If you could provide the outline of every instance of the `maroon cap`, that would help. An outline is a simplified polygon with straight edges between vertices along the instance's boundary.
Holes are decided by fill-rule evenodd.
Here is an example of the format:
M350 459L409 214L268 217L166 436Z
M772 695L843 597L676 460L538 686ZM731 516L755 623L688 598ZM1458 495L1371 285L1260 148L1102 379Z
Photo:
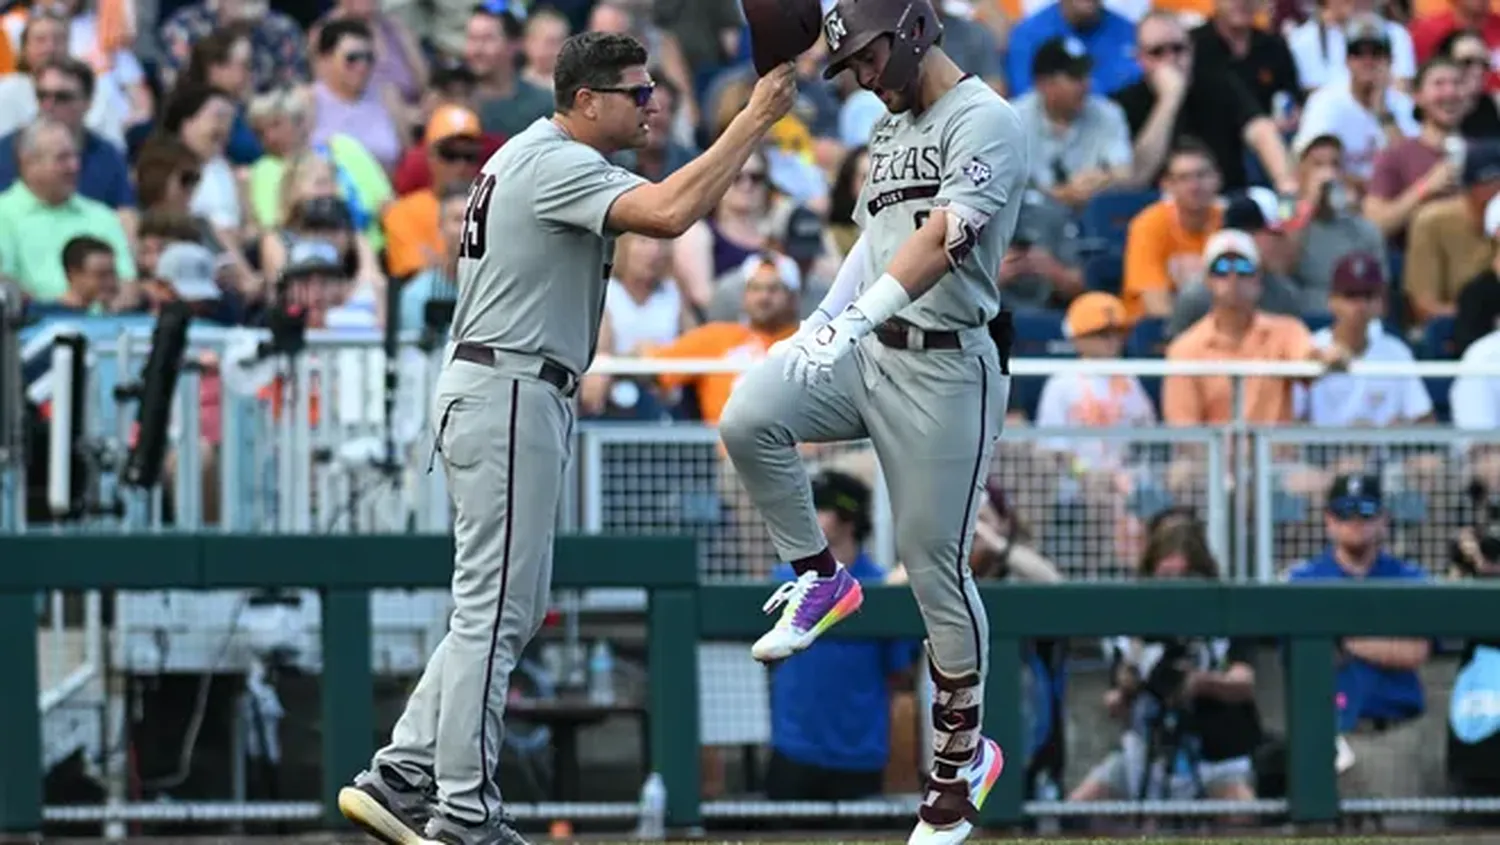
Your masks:
M1345 255L1338 260L1332 274L1331 290L1334 295L1365 296L1381 292L1385 286L1384 271L1379 258L1367 252L1357 251Z

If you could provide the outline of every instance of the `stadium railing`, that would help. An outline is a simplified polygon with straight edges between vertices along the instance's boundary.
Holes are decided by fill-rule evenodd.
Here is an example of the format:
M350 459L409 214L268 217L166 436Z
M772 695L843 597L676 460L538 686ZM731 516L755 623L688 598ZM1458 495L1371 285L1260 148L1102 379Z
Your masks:
M160 534L152 536L36 535L4 538L0 577L0 663L8 667L8 688L0 698L0 719L6 722L5 762L0 767L0 835L38 831L43 822L98 823L128 821L337 820L336 791L369 762L375 737L374 668L381 659L372 635L372 592L379 589L445 588L451 581L452 540L432 535L337 537ZM318 591L320 641L312 671L320 680L322 802L266 804L184 802L43 807L41 787L45 770L41 729L36 595L42 591L274 590L304 586ZM675 823L690 824L697 815L698 757L692 734L679 741L677 726L698 724L698 698L671 686L696 675L696 558L689 538L559 537L556 546L554 585L559 588L632 588L648 590L646 660L653 667L673 667L650 675L644 689L651 759L668 788L667 816ZM634 817L635 803L599 804L569 808L572 814L610 818ZM520 817L555 818L558 810L542 805L509 807ZM94 763L106 766L119 749L105 748Z

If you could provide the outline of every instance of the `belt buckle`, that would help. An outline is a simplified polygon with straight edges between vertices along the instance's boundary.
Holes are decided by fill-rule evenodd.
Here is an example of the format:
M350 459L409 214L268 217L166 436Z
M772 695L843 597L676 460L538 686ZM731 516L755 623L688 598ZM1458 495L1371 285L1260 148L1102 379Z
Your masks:
M906 348L913 351L923 351L925 348L925 336L923 331L915 325L908 325L905 327L906 341Z

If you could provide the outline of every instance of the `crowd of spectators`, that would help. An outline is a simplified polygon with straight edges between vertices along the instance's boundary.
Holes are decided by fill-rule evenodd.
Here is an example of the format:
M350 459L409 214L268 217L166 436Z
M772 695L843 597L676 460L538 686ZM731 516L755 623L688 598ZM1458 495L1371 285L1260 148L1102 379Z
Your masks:
M198 287L193 306L203 320L257 325L280 295L294 256L337 255L321 273L338 283L308 314L310 326L416 330L443 312L424 305L451 297L463 197L479 166L508 138L551 112L550 72L563 39L582 29L635 33L651 50L656 91L646 116L652 130L647 148L619 154L621 164L660 180L708 144L749 97L748 38L734 0L405 0L292 3L287 0L30 0L4 13L0 69L0 271L18 281L39 315L146 312L198 280L165 278L156 258L172 243L194 242L214 255L213 291ZM1491 57L1500 47L1500 17L1480 0L1381 1L1131 0L938 0L948 54L1007 95L1027 119L1033 173L1020 228L996 278L1019 320L1022 354L1083 351L1067 334L1067 307L1095 292L1119 298L1121 317L1108 331L1126 355L1255 357L1269 325L1289 357L1349 299L1372 301L1371 344L1339 331L1320 346L1328 358L1456 357L1494 329L1500 296L1488 203L1500 189L1500 79ZM683 355L756 359L796 321L758 317L772 299L793 314L811 309L854 239L853 208L869 162L863 144L884 107L846 75L823 81L821 44L799 59L800 100L711 215L672 243L624 245L610 294L606 355ZM712 417L715 396L728 386L712 378L638 380L625 387L598 376L582 396L587 415ZM1220 421L1217 403L1170 385L1146 384L1149 412L1169 422ZM1087 394L1053 389L1044 417L1088 424L1114 417ZM1251 422L1304 420L1286 385L1270 384ZM1338 267L1352 255L1370 272L1358 293L1340 292ZM1480 397L1452 396L1460 425L1493 412ZM1013 412L1036 417L1041 385L1015 391ZM1444 383L1421 385L1439 418L1451 404ZM1252 319L1225 322L1229 288Z

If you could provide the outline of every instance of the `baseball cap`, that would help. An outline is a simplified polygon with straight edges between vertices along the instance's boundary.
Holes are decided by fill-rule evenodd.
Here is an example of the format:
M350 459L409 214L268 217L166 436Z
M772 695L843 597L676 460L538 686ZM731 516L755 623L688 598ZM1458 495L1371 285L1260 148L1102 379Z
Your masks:
M789 214L781 243L782 251L793 260L800 263L812 262L823 254L823 224L817 213L805 207L798 207Z
M1092 68L1092 60L1085 45L1075 36L1057 36L1046 41L1037 49L1032 61L1032 74L1035 79L1061 73L1077 78L1087 77Z
M1339 149L1343 150L1343 142L1340 137L1330 132L1316 132L1318 133L1299 134L1294 138L1292 148L1293 156L1299 160L1303 158L1314 148L1325 145L1336 145Z
M447 104L435 109L426 127L424 134L424 144L433 145L450 138L461 137L479 138L482 133L480 121L475 112L462 106Z
M1244 231L1236 229L1222 229L1209 237L1203 255L1204 265L1211 264L1217 259L1226 255L1236 255L1249 259L1259 265L1260 257L1255 242L1251 235Z
M1377 15L1370 13L1361 13L1351 17L1344 27L1345 43L1351 47L1358 43L1372 43L1380 45L1389 50L1391 46L1390 38L1385 26L1385 21Z
M1074 299L1066 311L1064 322L1064 328L1068 337L1077 338L1108 330L1121 330L1126 326L1125 310L1122 300L1110 294L1096 291L1082 294Z
M1494 181L1500 181L1500 142L1490 141L1473 141L1468 144L1465 151L1461 177L1462 184L1467 187Z
M801 291L801 273L796 262L786 255L772 251L766 251L748 257L741 265L741 276L747 282L763 267L773 268L783 284L793 292Z
M1287 220L1282 201L1275 192L1263 186L1253 186L1244 191L1228 196L1223 215L1223 227L1253 233L1264 231L1282 232Z
M156 275L171 286L178 297L184 301L199 301L216 300L221 297L221 290L215 279L217 263L213 253L200 244L188 242L174 242L167 246L160 255L157 262Z
M284 278L293 279L308 275L321 274L343 274L343 265L337 248L327 240L311 238L302 238L294 241L288 251L288 259L283 274Z
M1368 252L1356 251L1342 256L1336 263L1332 273L1331 290L1334 295L1349 296L1367 296L1380 292L1385 286L1384 271L1378 258Z
M1380 478L1374 475L1368 474L1344 474L1336 477L1329 489L1327 497L1327 511L1337 519L1350 519L1356 517L1369 518L1380 515L1384 509Z

